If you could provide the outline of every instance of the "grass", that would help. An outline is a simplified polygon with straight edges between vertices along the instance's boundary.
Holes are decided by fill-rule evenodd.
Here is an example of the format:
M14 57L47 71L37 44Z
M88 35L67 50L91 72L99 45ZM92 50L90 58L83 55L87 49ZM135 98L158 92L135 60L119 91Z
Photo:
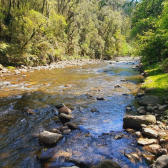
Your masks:
M140 87L143 89L147 92L148 92L153 95L156 95L160 97L166 97L168 94L168 73L165 73L162 67L162 63L155 63L149 66L146 62L144 68L144 69L147 74L148 72L148 77L146 78L144 84Z

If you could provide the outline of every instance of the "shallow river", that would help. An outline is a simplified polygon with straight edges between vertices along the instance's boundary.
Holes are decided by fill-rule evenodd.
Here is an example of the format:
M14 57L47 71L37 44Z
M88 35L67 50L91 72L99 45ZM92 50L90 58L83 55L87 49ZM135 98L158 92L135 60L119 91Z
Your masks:
M130 61L114 62L108 61L95 65L87 65L80 67L73 67L62 69L34 71L25 74L1 77L0 86L0 167L5 168L36 168L45 167L56 168L70 166L74 165L74 160L81 162L80 167L93 165L104 159L112 159L124 168L146 168L148 167L144 160L133 163L123 155L126 153L141 151L141 147L137 145L135 136L126 132L123 128L123 118L126 114L126 106L132 105L132 110L128 113L135 113L135 105L136 107L135 95L139 87L142 77L138 75L138 71L132 69L133 64L139 64L135 61ZM68 135L64 135L64 138L55 146L47 147L40 144L36 135L43 130L50 130L63 126L55 114L55 105L62 103L73 109L73 117L72 121L78 124L80 129L73 131ZM35 110L35 114L32 115L22 112L25 107ZM122 138L117 140L113 137L122 134ZM102 97L106 100L97 100L96 97ZM113 87L118 83L121 87L117 88ZM96 112L90 112L96 108ZM123 83L122 79L126 79Z

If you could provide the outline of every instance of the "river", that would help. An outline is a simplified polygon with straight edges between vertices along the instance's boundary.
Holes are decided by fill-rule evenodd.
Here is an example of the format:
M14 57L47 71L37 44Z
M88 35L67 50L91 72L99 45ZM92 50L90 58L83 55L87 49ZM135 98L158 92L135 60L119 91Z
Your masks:
M134 70L131 66L138 64L137 60L125 61L106 61L99 64L91 65L87 65L80 67L71 67L62 69L44 70L29 72L25 74L9 76L2 76L0 83L0 167L5 168L54 168L65 167L74 165L75 160L85 165L91 166L99 162L104 159L110 159L116 162L123 168L148 168L147 164L143 159L136 163L132 163L129 159L125 157L124 153L141 151L141 147L137 145L136 138L134 134L127 133L123 128L123 118L127 113L136 114L136 103L135 96L142 80L139 72ZM56 146L47 147L40 143L36 135L43 130L49 131L55 128L61 127L62 125L59 119L56 115L55 105L63 103L73 110L73 118L71 121L79 125L79 130L72 131L69 135L64 135L64 138L58 142ZM35 114L27 114L22 110L26 107L34 110ZM114 139L115 135L122 135L122 139ZM125 111L127 106L131 106L132 110L128 112ZM106 100L97 100L98 96L103 98ZM114 86L119 84L119 88Z

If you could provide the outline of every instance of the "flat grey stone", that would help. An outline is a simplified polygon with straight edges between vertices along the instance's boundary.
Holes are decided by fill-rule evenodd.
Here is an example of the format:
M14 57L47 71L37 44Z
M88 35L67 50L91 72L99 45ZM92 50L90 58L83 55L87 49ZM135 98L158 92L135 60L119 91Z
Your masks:
M144 96L146 97L142 97L139 101L139 104L142 105L146 106L150 104L151 105L155 105L159 103L160 103L160 101L158 97L156 96Z

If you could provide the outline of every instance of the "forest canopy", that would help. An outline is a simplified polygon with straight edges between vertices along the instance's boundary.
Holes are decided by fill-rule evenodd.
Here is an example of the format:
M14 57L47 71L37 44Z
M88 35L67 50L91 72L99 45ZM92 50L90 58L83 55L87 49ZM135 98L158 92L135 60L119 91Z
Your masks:
M68 59L81 57L85 58L110 59L119 55L129 55L131 51L131 47L127 41L131 24L129 15L130 11L128 10L130 1L122 0L0 0L0 59L1 63L5 63L17 65L21 64L30 65L36 65L48 63L58 60Z
M112 59L117 56L140 55L146 60L159 61L165 60L168 56L168 21L168 0L0 0L0 61L2 64L17 65L23 64L28 65L39 65L53 62L59 60L81 58Z
M153 62L159 62L164 60L165 62L168 57L168 1L166 0L141 0L136 6L135 10L132 17L132 24L131 37L134 41L134 45L136 49L136 55L142 55L144 60L152 63Z

